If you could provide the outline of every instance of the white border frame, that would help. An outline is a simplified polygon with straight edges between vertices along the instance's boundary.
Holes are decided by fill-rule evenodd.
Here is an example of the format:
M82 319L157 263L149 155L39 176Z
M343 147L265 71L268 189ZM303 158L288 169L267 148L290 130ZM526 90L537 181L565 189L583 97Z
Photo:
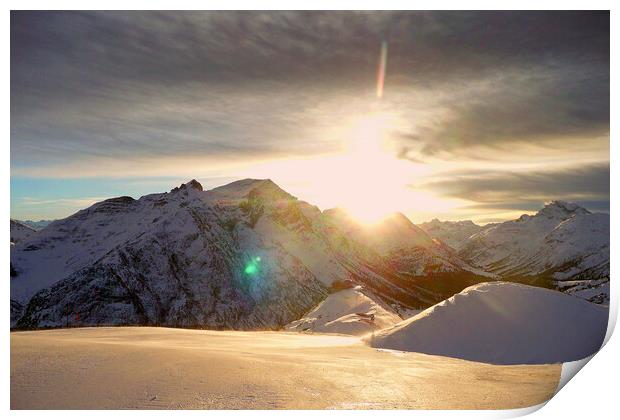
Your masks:
M264 0L260 2L245 0L212 0L208 2L177 0L173 2L136 0L117 0L82 2L71 0L55 1L52 7L49 1L34 0L30 1L7 1L8 9L5 13L4 35L2 44L4 64L4 113L3 164L0 169L6 174L0 187L5 201L2 209L4 220L10 219L10 183L10 135L8 129L10 125L10 9L34 9L121 10L144 9L179 10L219 10L301 9L306 10L387 10L391 9L434 10L537 10L558 9L609 10L618 2L591 0L586 2L570 1L535 1L529 0L496 2L475 0L465 1L419 0L412 2L393 0L374 2L356 0L330 1L322 0L289 2L278 0ZM615 281L611 281L610 320L604 348L594 358L592 369L583 373L549 403L549 407L537 413L538 418L606 417L607 413L614 411L617 385L619 346L616 339L608 342L617 320L619 294ZM342 418L369 418L376 416L372 412L360 410L323 412L282 410L284 411L175 411L175 415L191 417L208 415L223 418L279 418L283 417L311 418L317 415ZM394 418L409 418L412 414L417 418L503 418L519 416L532 413L546 404L523 409L490 411L384 411L379 415ZM2 334L1 345L3 356L1 379L3 408L8 411L10 404L10 334ZM49 417L53 419L80 419L86 414L82 411L12 411L9 415L19 418L28 418L34 415ZM616 120L617 91L613 76L617 75L618 64L617 55L611 54L611 109L610 130ZM166 411L130 411L115 411L112 415L128 419L145 418L156 419L171 414ZM564 364L559 391L591 358ZM611 164L611 193L610 214L616 215L617 172ZM611 11L611 52L618 44L618 19L615 10ZM4 285L4 299L0 299L3 312L8 318L10 289L8 280ZM611 249L615 250L615 239L620 233L619 225L611 217ZM8 273L9 240L2 244L5 257L1 261L3 272ZM88 417L103 419L111 416L111 411L88 411ZM618 146L610 137L610 162L618 153ZM616 277L616 259L612 252L611 277ZM10 325L7 319L3 325Z

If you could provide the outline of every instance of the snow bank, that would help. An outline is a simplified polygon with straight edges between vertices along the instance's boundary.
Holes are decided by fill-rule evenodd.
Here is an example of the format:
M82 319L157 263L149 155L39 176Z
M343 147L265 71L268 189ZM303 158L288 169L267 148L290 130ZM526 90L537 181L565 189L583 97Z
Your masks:
M392 312L385 306L378 303L377 299L368 294L363 294L361 286L340 291L332 294L301 319L288 324L285 329L291 331L302 331L345 334L350 335L361 335L392 326L402 320L399 316Z
M426 353L496 364L534 364L555 363L582 359L599 350L605 336L608 317L607 308L556 291L506 282L494 282L475 285L411 318L380 332L368 339L372 347Z

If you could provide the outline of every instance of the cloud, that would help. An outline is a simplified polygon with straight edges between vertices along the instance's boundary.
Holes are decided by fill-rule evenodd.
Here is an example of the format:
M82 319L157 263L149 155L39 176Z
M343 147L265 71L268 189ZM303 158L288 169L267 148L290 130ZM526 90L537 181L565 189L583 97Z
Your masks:
M566 68L559 72L550 68L515 69L481 80L471 81L468 87L456 92L437 106L444 110L442 117L419 126L416 133L410 133L409 139L404 139L404 144L419 148L421 155L431 155L442 151L461 152L472 146L501 146L512 143L527 142L542 144L561 149L566 147L566 142L572 142L609 135L609 74L597 67L580 66L573 68Z
M480 212L486 210L510 210L535 211L541 208L544 203L556 199L575 201L593 210L608 211L610 190L609 163L577 167L571 167L562 169L513 172L491 171L463 171L438 175L436 179L412 187L430 189L448 197L459 198L473 202L467 209Z
M419 177L414 187L472 202L470 212L492 216L513 211L534 211L549 199L563 198L605 209L609 199L609 99L610 68L609 11L459 12L46 12L14 11L11 15L11 176L57 179L114 179L150 177L191 178L224 176L231 179L255 164L274 169L276 159L290 160L329 155L345 150L353 121L375 114L389 115L395 123L389 130L390 150ZM375 92L376 65L382 40L389 43L384 97L378 101ZM55 203L68 208L79 203Z
M84 208L89 206L95 203L106 199L108 197L94 197L72 198L65 198L43 199L32 197L22 197L17 200L22 204L30 207L33 206L63 206L71 207Z
M607 134L609 123L609 12L11 12L11 165L24 174L84 161L99 162L106 158L126 161L165 156L207 156L222 160L267 159L277 154L305 156L337 151L341 140L329 131L343 121L345 113L367 112L364 104L372 101L378 49L382 39L390 43L384 107L399 113L410 123L398 149L401 156L416 159L446 151L458 154L477 144L495 145L513 141L555 141Z

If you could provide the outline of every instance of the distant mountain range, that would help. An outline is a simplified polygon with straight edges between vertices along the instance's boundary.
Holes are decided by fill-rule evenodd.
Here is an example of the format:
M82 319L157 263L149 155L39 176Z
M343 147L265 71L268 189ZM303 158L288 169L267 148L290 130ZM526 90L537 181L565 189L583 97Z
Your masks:
M554 200L533 216L524 215L515 220L483 226L474 225L471 221L459 222L440 222L436 220L420 225L430 235L451 245L462 259L482 269L499 275L504 278L525 277L549 279L558 281L600 279L609 277L609 214L593 213L575 204Z
M55 220L40 220L36 221L30 220L19 220L19 222L36 230L40 230L42 229L54 221Z
M359 285L383 306L401 315L413 309L428 307L474 284L504 278L524 282L544 278L548 287L561 287L552 281L609 279L609 215L593 214L570 203L554 202L534 216L483 228L467 222L450 223L435 221L417 227L400 213L375 226L361 225L339 208L323 211L290 195L270 180L244 179L206 192L195 179L166 193L145 195L139 199L120 197L105 200L13 242L13 220L11 226L11 313L12 326L19 328L57 327L67 325L154 325L246 329L277 329L299 318L344 284Z
M469 238L485 229L485 226L481 226L469 220L461 221L441 221L437 219L433 219L432 221L420 224L419 227L427 233L431 237L439 240L458 251Z

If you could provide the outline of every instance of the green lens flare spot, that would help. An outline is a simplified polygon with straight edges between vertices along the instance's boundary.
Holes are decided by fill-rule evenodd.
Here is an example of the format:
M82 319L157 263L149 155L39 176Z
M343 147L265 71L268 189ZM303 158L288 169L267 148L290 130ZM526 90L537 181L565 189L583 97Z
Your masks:
M248 275L252 275L257 273L259 269L259 264L262 258L258 257L254 257L245 267L244 269L244 273Z

